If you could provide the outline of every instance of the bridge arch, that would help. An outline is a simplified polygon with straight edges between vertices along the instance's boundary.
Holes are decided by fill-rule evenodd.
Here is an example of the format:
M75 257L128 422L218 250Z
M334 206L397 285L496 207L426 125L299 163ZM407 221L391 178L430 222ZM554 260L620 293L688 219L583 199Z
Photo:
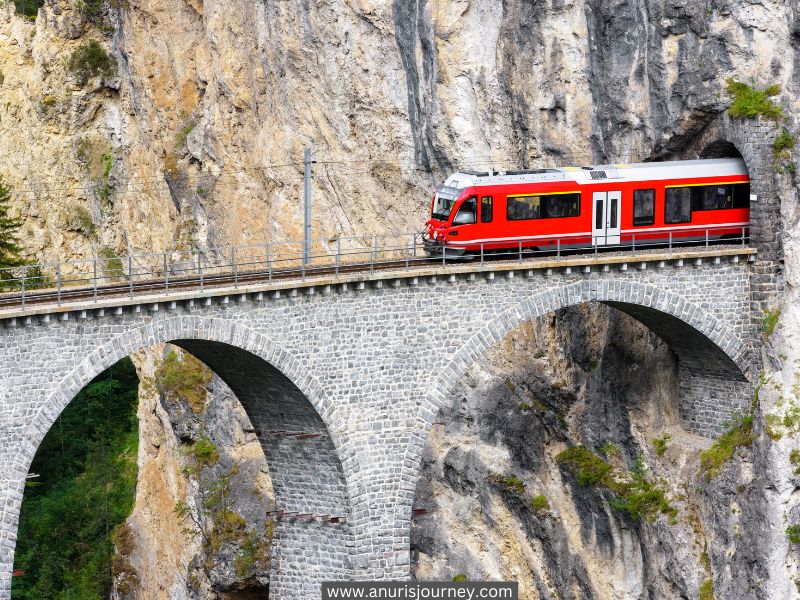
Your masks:
M343 449L348 442L336 423L332 403L314 375L291 353L251 328L225 320L183 315L154 320L147 324L121 333L83 358L74 369L63 377L29 422L28 434L21 448L19 470L27 474L38 447L62 411L88 383L119 360L139 350L161 343L169 343L179 346L202 361L226 382L242 404L254 427L267 461L279 510L294 513L328 515L346 518L342 523L279 521L275 531L270 592L273 597L314 597L322 580L350 579L352 575L350 552L354 549L352 526L351 482L344 474L358 471L357 456ZM10 515L18 520L25 475L15 482L19 489L10 497L19 499L0 509L0 522ZM308 433L305 439L277 434L284 431Z
M553 290L542 291L505 310L460 344L458 350L447 359L435 366L431 384L421 402L413 428L409 432L408 454L404 463L408 469L408 487L405 491L411 499L409 503L399 506L398 520L410 527L412 505L419 477L422 458L434 420L468 369L519 325L561 309L589 302L600 302L621 310L644 324L663 340L678 356L679 361L689 361L694 364L690 376L706 376L749 386L749 352L739 335L709 311L669 290L629 280L614 280L600 281L584 280Z

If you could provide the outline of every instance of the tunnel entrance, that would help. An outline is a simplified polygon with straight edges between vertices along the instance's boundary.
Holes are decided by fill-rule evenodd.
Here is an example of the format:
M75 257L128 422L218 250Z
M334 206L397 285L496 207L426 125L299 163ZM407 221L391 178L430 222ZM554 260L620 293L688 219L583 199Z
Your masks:
M725 140L716 140L705 146L700 153L700 158L708 159L723 158L743 158L737 147L729 141Z

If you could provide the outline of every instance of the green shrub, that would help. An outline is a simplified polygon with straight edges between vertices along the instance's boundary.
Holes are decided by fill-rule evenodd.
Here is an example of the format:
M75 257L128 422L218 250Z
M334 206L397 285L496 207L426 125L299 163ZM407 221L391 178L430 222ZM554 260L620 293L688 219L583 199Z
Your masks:
M521 495L524 495L525 491L525 487L520 478L515 475L505 477L497 473L490 474L490 480L496 484L506 489L507 491Z
M699 589L699 600L714 600L713 587L713 581L710 577L702 583Z
M787 527L786 532L788 540L791 544L800 544L800 524L794 524Z
M796 146L796 139L784 128L783 128L773 143L773 152L776 160L784 159L789 157L791 150Z
M116 62L96 40L92 40L88 42L80 45L71 55L67 63L67 67L83 86L90 78L98 76L109 77L114 74L116 67Z
M63 218L63 226L65 230L81 232L88 237L92 236L96 232L96 228L93 222L91 215L87 209L79 205L71 205L67 210Z
M567 466L576 476L578 483L582 485L594 485L598 484L605 485L610 479L613 467L604 461L589 450L582 446L578 446L567 449L557 455L556 459L557 463Z
M800 475L800 450L795 449L790 452L790 462L794 467L794 475Z
M673 520L677 515L678 511L669 504L664 490L646 478L642 461L638 459L631 473L632 481L621 491L619 498L612 499L610 504L613 508L625 512L635 519L645 518L652 521L660 513L670 516Z
M14 0L15 9L17 14L29 17L36 17L38 13L38 9L44 5L44 0Z
M653 440L653 445L655 449L657 456L661 457L665 453L668 446L668 443L671 438L670 434L666 433L662 437L658 437Z
M25 268L25 290L43 289L49 287L53 287L53 281L51 277L45 273L43 271L40 265L30 265Z
M533 512L539 514L549 511L551 507L549 502L547 498L543 495L536 495L531 498L530 502L530 506Z
M269 572L271 559L270 558L270 552L274 528L274 521L268 520L266 524L266 530L264 536L260 535L254 530L249 531L242 542L242 544L234 563L235 572L239 578L245 578L252 575L257 571Z
M773 332L778 323L782 310L781 308L777 308L773 309L764 309L761 321L762 329L766 337L769 337Z
M733 456L737 448L748 446L754 441L755 437L753 431L753 416L739 416L732 424L731 428L723 434L706 450L700 453L701 467L709 481L721 472L722 468Z
M608 457L612 457L612 456L617 458L621 457L621 451L618 445L612 442L608 442L600 448L600 451Z
M103 0L79 0L78 6L81 11L87 20L95 24L99 24L102 20L103 10Z
M467 575L462 573L453 576L452 581L453 582L467 582L468 580Z
M578 483L582 485L597 485L605 488L615 494L609 503L614 509L624 512L635 519L645 518L652 521L660 512L674 519L678 511L669 504L666 492L655 483L647 479L641 459L637 460L631 473L625 478L614 477L613 467L584 447L580 446L567 449L556 456L557 463L563 465L576 476Z
M203 437L195 443L187 447L186 451L187 455L193 458L198 467L201 468L215 465L219 460L219 453L216 445L207 438Z
M187 402L193 412L199 414L204 410L207 397L207 387L214 374L200 361L189 354L178 355L174 350L169 352L162 365L156 374L156 384L165 397L172 401L182 400Z
M776 120L783 118L783 109L769 98L780 93L780 87L776 84L760 90L729 77L725 91L733 97L733 101L728 110L730 116L754 119L760 116Z
M108 279L115 281L125 278L125 272L122 260L116 254L112 249L104 246L99 249L97 253L98 261L100 269Z

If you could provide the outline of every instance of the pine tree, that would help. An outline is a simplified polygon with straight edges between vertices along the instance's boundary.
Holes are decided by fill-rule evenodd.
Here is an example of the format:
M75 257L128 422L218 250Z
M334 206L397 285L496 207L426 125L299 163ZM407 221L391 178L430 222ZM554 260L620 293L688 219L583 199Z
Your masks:
M4 184L2 176L0 174L0 268L19 266L24 262L20 255L21 247L19 246L18 237L19 230L22 224L22 220L18 218L13 218L9 215L11 196L11 188Z

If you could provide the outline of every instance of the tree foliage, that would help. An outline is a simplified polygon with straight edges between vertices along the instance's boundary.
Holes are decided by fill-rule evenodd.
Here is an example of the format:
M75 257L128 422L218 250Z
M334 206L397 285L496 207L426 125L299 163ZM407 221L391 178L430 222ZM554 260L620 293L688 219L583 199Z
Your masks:
M22 219L10 217L11 188L5 184L0 174L0 268L18 266L24 263L20 256L21 248L18 240L19 230L22 224Z
M130 514L133 506L137 469L138 424L136 419L138 380L132 361L125 359L88 384L64 411L44 439L31 465L31 473L39 474L27 489L23 500L14 568L24 570L25 576L13 578L12 600L100 600L107 597L111 583L115 532Z

